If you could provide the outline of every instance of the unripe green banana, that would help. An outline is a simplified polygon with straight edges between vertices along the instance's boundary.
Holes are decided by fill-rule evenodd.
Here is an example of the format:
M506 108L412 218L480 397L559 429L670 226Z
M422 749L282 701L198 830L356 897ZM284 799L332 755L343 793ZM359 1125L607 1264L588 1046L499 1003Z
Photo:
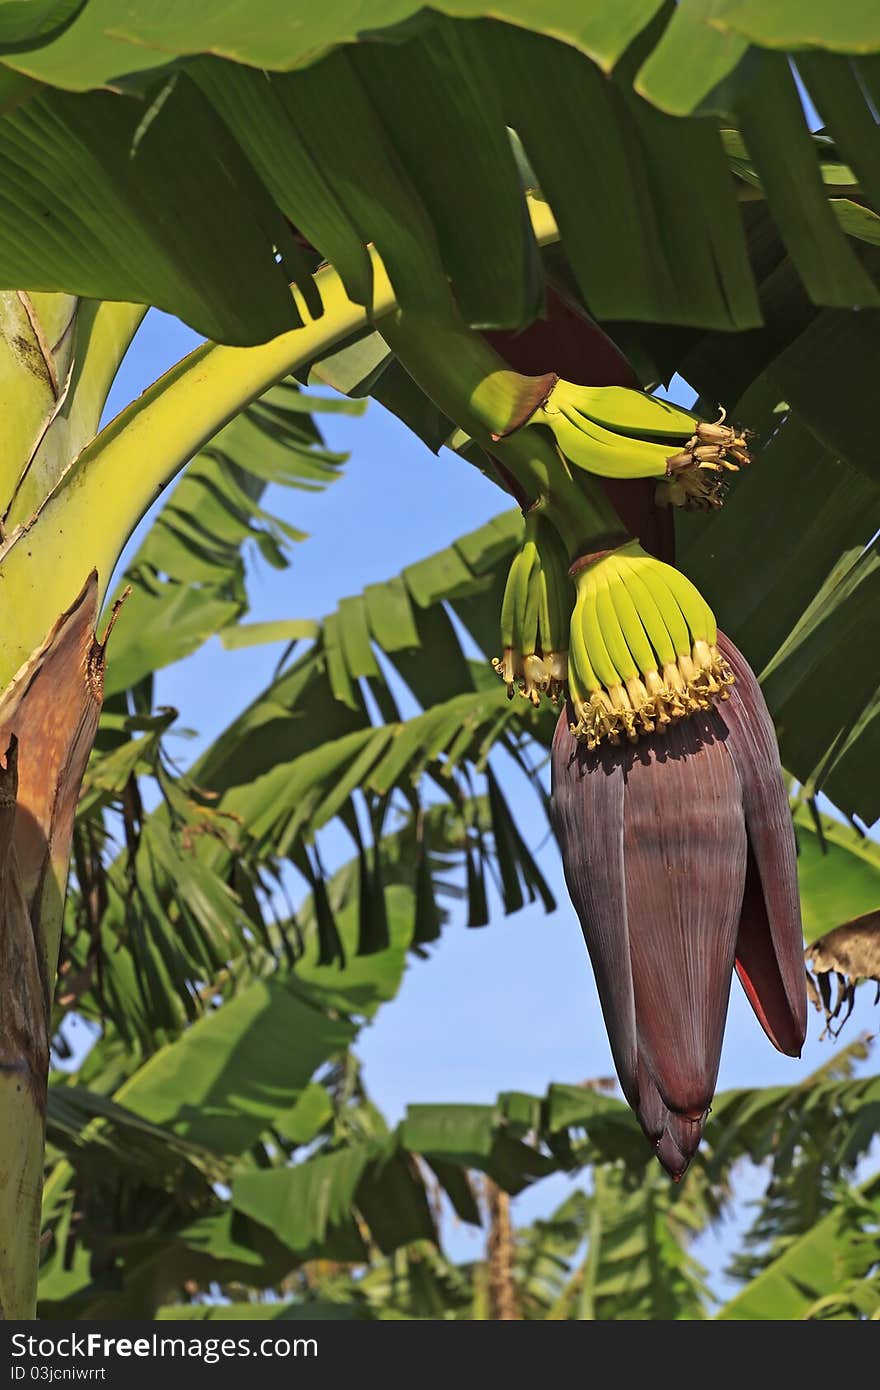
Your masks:
M693 435L700 423L697 417L670 402L664 401L646 392L618 386L599 387L583 386L561 381L551 391L548 402L573 408L582 416L616 433L643 439L652 438L685 442Z
M525 543L514 556L509 569L501 608L500 631L502 646L502 657L493 659L492 666L507 685L508 696L512 698L523 674L523 661L521 647L521 637L527 599L530 570L534 557L525 551Z
M517 570L522 561L522 551L517 551L509 569L505 586L500 617L500 630L501 642L504 649L512 648L516 627L515 620L516 608L518 600L516 591L517 581Z
M569 649L568 689L569 697L576 719L570 723L571 732L576 732L583 718L584 711L588 708L591 693L587 687L582 681L580 667L573 654L573 648Z
M703 597L687 577L671 565L664 569L664 579L676 598L690 628L694 642L703 640L710 645L715 645L717 638L717 627L714 615Z
M622 675L617 669L608 650L598 616L595 600L595 590L585 577L578 586L578 599L575 606L575 617L572 621L580 623L590 663L602 684L609 692L622 684Z
M552 563L544 569L548 609L546 626L542 628L542 649L546 653L567 650L570 615L573 604L573 594L566 573Z
M600 689L602 682L593 667L587 645L580 611L576 602L571 619L569 646L569 681L587 698Z
M596 612L609 654L623 682L638 675L638 668L624 635L611 597L605 566L596 566L594 585Z
M692 636L690 663L680 656L678 664L695 695L718 695L721 700L728 699L728 690L733 681L732 675L717 646L717 626L714 614L703 597L687 577L673 567L663 566L663 579L686 619Z
M538 645L538 629L540 609L541 566L538 548L533 541L527 540L524 547L528 569L528 578L525 588L524 600L519 629L519 648L524 658L534 655Z
M553 407L549 402L533 414L532 423L549 425L560 449L570 463L600 476L622 479L655 478L661 479L667 477L669 445L656 444L608 430L567 407Z
M617 557L612 556L608 569L609 574L608 585L614 607L627 645L642 676L658 670L661 663L651 643L643 621L626 587L619 564L615 562Z
M592 666L581 611L576 603L571 622L568 681L570 699L575 718L570 723L570 731L590 749L594 748L604 739L619 743L618 720L610 697Z
M542 657L547 672L549 696L555 700L564 691L567 678L569 635L571 604L569 597L570 586L565 571L561 571L554 560L542 567L542 585L546 600L546 611L540 622L540 637Z
M675 600L689 628L692 646L695 641L709 642L710 621L714 628L714 621L708 606L700 593L686 576L672 566L665 566L662 573L662 580Z
M625 564L642 578L654 599L673 644L677 656L690 655L692 640L688 625L674 596L665 581L663 571L666 567L660 562L642 553L630 553L622 557Z
M550 601L547 572L542 565L538 572L538 638L542 651L549 650L549 635L551 630Z
M568 577L568 561L559 536L550 522L543 518L537 532L542 571L546 583L547 605L546 617L541 625L541 649L545 660L552 660L554 653L564 654L568 649L570 619L574 596L571 583ZM558 679L565 680L564 670Z
M657 603L673 639L678 658L689 656L693 641L693 636L687 616L683 613L674 593L667 582L665 574L652 569L646 573L646 580Z
M615 743L650 733L726 697L733 676L717 649L715 619L701 594L682 573L646 554L637 542L584 558L575 567L576 598L572 609L567 559L558 535L544 514L536 509L527 516L525 537L509 569L500 618L504 656L492 662L512 696L516 691L538 706L542 692L555 700L567 685L573 711L572 731L592 749L605 739Z
M515 605L515 642L521 652L529 630L530 620L529 609L530 593L534 604L531 616L531 625L537 627L537 589L532 586L532 575L538 561L538 550L533 538L527 534L522 546ZM534 652L534 641L530 648Z
M676 662L676 651L670 635L654 598L641 576L625 562L625 551L616 551L609 559L609 563L613 563L622 580L625 591L630 598L643 625L656 655L659 669Z

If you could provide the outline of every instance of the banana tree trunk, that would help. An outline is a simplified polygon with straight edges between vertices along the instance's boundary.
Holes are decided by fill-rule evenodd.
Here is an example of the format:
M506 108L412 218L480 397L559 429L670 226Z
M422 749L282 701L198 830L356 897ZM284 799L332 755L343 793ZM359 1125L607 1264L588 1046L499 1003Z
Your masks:
M490 1320L519 1320L519 1313L514 1270L514 1238L510 1213L510 1197L491 1178L487 1178L485 1184L489 1223L487 1251L489 1315Z
M79 787L97 728L103 693L104 646L93 637L97 613L97 575L93 572L79 595L0 697L0 1195L0 1312L4 1318L29 1317L35 1302L49 1047L50 1002L60 939L66 877Z

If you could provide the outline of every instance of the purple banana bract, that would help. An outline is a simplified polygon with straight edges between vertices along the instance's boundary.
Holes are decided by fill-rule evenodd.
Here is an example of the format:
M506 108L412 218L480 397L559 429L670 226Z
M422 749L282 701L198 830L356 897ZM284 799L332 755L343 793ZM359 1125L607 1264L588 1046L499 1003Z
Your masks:
M718 645L736 677L728 700L634 744L602 745L591 752L569 731L570 711L564 711L557 726L552 756L554 821L569 891L588 946L620 1084L663 1166L676 1180L682 1176L699 1144L716 1083L732 976L735 969L759 1020L777 1049L798 1057L805 1036L807 1007L794 835L772 722L753 671L731 641L719 632Z

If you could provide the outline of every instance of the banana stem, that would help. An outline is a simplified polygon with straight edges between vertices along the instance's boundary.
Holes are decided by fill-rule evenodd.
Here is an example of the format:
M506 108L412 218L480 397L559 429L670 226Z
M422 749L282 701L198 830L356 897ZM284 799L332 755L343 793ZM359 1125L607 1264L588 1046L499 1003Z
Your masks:
M0 1101L6 1138L3 1144L3 1163L8 1172L0 1183L0 1228L4 1248L0 1260L0 1318L7 1320L33 1318L36 1299L41 1202L40 1197L44 1150L44 1119L18 1077L3 1077L0 1086Z
M565 489L555 488L551 496L541 496L531 510L543 512L560 537L570 564L591 551L617 548L629 539L619 518L599 486L588 480L588 487L582 488L579 480L567 479Z
M546 394L553 377L537 378L524 376L508 368L487 341L463 322L450 296L449 313L444 321L418 319L398 309L378 323L382 335L408 373L442 411L503 465L532 503L541 508L558 531L571 560L610 536L618 545L627 539L625 530L600 485L584 472L573 479L548 430L522 426Z
M539 379L527 377L507 367L482 336L469 328L461 318L450 294L449 311L446 321L433 318L429 320L397 310L377 324L387 343L410 375L444 413L486 448L518 422L518 416L531 414L548 390Z

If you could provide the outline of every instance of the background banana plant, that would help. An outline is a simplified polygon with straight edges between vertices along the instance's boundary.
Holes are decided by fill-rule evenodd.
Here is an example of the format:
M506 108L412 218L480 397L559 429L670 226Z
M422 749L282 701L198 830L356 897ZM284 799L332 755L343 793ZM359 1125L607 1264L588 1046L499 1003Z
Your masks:
M62 988L50 1022L71 1006L105 1022L91 1065L103 1103L127 1107L140 1070L179 1067L160 1047L198 1046L216 1006L276 1010L308 1009L303 1075L346 1051L352 1035L327 1009L357 1015L391 994L405 955L441 930L433 875L451 860L463 873L471 922L487 918L486 866L496 863L506 911L547 890L487 758L497 742L527 766L549 734L545 713L507 703L502 686L463 651L448 613L454 611L487 658L494 655L504 568L522 529L515 513L286 637L310 642L184 779L174 776L162 744L170 715L152 710L150 672L217 632L247 642L239 543L250 534L277 559L280 527L259 509L263 482L324 483L336 471L302 414L294 378L381 400L436 450L447 442L485 469L473 418L420 370L454 315L478 354L485 339L523 371L559 370L537 325L590 324L645 388L683 378L710 419L721 400L753 434L760 465L742 478L723 511L675 520L678 565L709 595L720 622L759 673L799 801L800 872L811 939L859 919L850 943L875 933L876 859L861 830L877 818L878 673L869 634L877 627L880 495L870 391L876 373L880 188L876 20L797 4L703 3L582 7L560 0L537 21L530 6L377 6L368 34L352 32L347 7L331 3L305 22L277 0L254 0L246 14L190 0L175 6L91 0L0 14L0 394L3 416L0 664L5 798L18 806L3 835L3 960L0 1040L5 1185L0 1221L23 1212L0 1269L0 1304L8 1317L31 1308L37 1252L46 1034L70 847L76 876L62 935ZM173 311L210 340L96 434L110 383L148 303ZM332 1162L352 1177L380 1251L397 1247L373 1230L368 1211L382 1208L382 1173L397 1174L428 1237L412 1154L372 1117L362 1152ZM194 455L198 458L129 568L133 588L105 655L94 626L127 535L161 490ZM171 1146L193 1219L211 1207L214 1171L198 1144L147 1102L140 1134ZM46 1209L56 1274L67 1279L76 1256L73 1159L51 1163ZM330 891L313 836L336 817L352 836L357 859ZM279 917L274 882L289 862L310 892L309 906ZM377 658L382 650L406 680L423 712L402 720ZM829 1014L828 976L872 973L840 949L813 958ZM364 1255L348 1186L335 1207L349 1259ZM165 1278L156 1249L130 1288L131 1309ZM239 1156L263 1135L278 1093L255 1101ZM72 812L104 693L108 700L75 831ZM853 821L849 831L815 811L820 789ZM99 1137L114 1120L96 1110L67 1125ZM137 785L154 774L163 805L145 816ZM810 133L796 79L826 123ZM107 826L116 813L124 849L114 854ZM593 504L598 529L610 503L599 492Z

